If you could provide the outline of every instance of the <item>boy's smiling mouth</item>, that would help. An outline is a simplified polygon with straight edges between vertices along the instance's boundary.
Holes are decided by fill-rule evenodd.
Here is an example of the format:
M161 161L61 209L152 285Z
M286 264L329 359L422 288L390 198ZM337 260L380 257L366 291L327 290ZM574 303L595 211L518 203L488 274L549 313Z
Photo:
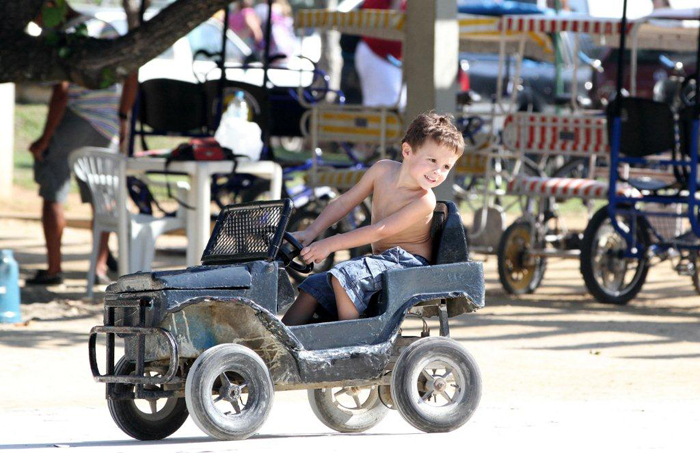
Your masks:
M423 176L431 183L436 183L437 181L437 179L433 179L426 175Z

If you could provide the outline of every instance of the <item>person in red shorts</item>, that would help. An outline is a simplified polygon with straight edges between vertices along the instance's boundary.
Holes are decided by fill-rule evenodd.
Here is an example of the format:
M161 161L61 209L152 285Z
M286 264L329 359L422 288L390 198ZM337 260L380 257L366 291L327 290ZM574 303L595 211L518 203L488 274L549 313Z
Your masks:
M402 82L402 71L401 67L402 49L402 42L368 37L363 37L357 47L355 55L355 63L362 87L363 105L368 106L393 106L398 103L400 107L405 106L406 97ZM365 0L362 9L390 9L406 11L406 0Z

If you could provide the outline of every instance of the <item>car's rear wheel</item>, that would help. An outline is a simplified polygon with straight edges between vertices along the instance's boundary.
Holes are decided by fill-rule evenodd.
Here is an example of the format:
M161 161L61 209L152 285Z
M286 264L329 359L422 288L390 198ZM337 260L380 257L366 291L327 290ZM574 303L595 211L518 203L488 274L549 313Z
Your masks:
M345 433L360 432L368 430L377 424L386 416L388 409L380 400L378 386L364 387L351 386L346 387L315 389L308 390L308 396L311 407L314 413L322 423L334 430Z
M427 337L414 342L401 353L392 372L391 392L393 401L401 415L412 425L419 430L430 433L439 432L447 432L457 429L469 420L478 406L481 395L481 379L480 372L475 360L465 348L455 341L448 338L438 337Z

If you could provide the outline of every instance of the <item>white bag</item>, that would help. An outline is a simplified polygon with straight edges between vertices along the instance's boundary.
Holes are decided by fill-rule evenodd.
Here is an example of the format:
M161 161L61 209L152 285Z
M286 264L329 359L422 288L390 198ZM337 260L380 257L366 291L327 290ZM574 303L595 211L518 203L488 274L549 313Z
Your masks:
M221 146L232 150L234 154L241 155L249 157L251 161L258 161L262 152L263 144L261 137L262 131L258 124L247 121L229 113L231 109L227 109L226 113L222 117L221 122L215 134L215 138Z

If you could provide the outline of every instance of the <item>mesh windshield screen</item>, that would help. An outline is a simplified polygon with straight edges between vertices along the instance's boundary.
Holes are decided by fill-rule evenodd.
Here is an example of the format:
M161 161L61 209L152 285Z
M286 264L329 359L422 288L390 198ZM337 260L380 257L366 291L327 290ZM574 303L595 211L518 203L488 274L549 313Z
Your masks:
M228 206L220 213L214 230L202 257L203 264L244 261L262 259L274 259L276 252L279 247L291 210L291 204L288 199L284 201L254 202Z

